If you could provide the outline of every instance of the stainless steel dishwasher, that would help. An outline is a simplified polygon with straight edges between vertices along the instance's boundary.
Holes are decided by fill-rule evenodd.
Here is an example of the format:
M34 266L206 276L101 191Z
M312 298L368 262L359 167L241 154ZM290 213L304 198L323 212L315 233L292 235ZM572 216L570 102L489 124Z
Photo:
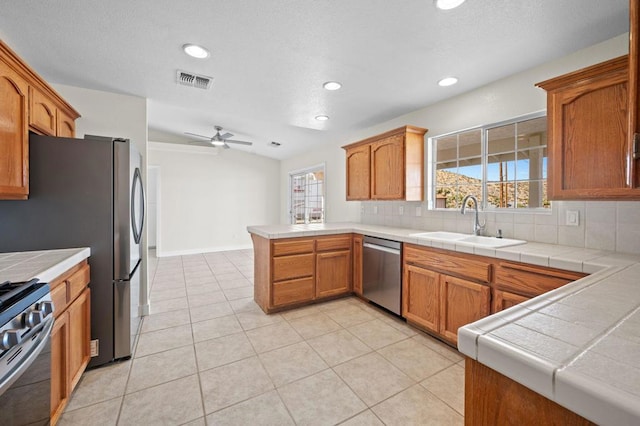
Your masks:
M396 314L401 315L401 242L366 236L363 238L363 296L372 302L379 305Z

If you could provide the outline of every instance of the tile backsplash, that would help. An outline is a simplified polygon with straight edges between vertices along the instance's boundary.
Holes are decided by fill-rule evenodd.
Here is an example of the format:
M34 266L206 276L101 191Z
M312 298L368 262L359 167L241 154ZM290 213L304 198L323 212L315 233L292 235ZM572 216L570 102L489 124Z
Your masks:
M480 220L487 220L485 235L494 236L500 228L504 237L539 242L627 253L640 254L640 201L554 201L550 212L531 213L492 211L480 211ZM427 231L441 230L455 232L471 233L473 225L473 210L462 216L459 211L428 211L426 203L407 202L371 201L362 203L361 223L420 229ZM578 211L578 226L566 226L567 211Z

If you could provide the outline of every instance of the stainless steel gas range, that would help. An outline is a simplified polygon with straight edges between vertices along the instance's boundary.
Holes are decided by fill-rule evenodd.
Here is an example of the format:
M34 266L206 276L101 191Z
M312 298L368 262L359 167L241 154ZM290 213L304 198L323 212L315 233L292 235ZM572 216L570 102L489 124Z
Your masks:
M0 284L0 423L7 426L24 425L48 425L51 408L51 369L50 336L54 321L54 307L50 295L49 285L35 279L27 282L12 283L8 281Z

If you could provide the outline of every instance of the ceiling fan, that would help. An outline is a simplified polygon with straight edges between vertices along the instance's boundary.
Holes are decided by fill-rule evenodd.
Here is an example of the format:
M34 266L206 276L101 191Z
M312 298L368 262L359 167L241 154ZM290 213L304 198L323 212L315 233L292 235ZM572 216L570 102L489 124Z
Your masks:
M193 136L209 140L209 142L194 141L189 143L205 146L215 146L222 147L225 149L230 149L228 143L235 144L251 146L253 142L242 141L229 139L234 135L228 132L223 134L219 133L224 129L220 126L216 125L214 127L216 131L216 134L212 136L206 136L188 132L184 132L187 135Z

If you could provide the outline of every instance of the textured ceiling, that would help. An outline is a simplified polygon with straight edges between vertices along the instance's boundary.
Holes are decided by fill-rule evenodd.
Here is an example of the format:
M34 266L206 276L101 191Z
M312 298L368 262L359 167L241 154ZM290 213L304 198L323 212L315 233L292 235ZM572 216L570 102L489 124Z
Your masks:
M613 37L628 31L628 0L469 0L456 10L438 11L431 0L137 0L66 0L62 1L4 0L0 3L0 37L49 82L146 97L151 140L186 141L183 132L213 135L216 123L237 138L254 142L254 146L240 149L276 158L286 158L329 140L341 140L341 135L384 121ZM215 78L212 89L205 91L175 84L177 69L208 75ZM204 61L187 57L180 48L185 42L205 45L213 55ZM435 82L447 75L455 75L461 80L456 86L441 88ZM331 93L320 86L329 79L343 82L343 89ZM313 118L321 113L332 117L328 122L319 122ZM282 143L280 149L267 146L270 140Z

